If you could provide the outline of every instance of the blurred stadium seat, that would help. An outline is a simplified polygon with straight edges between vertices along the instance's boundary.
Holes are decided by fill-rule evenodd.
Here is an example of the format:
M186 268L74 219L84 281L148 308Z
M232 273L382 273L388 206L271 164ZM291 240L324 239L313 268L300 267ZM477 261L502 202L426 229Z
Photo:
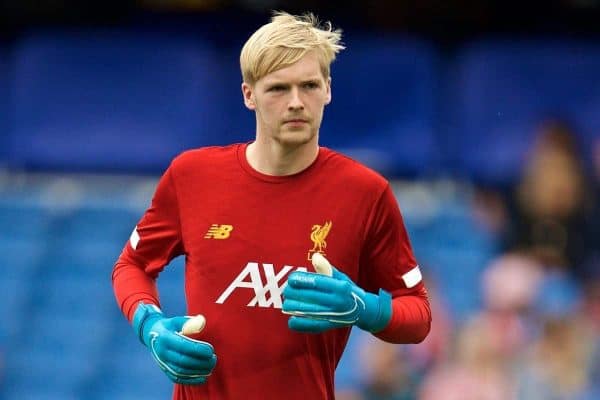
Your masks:
M591 43L564 41L538 40L517 41L503 40L488 40L474 43L464 48L457 58L453 87L446 100L448 111L454 118L456 128L448 139L449 156L465 176L489 183L508 184L517 177L539 124L548 117L557 117L572 122L581 133L584 141L589 144L600 133L600 81L597 77L600 70L600 46Z
M25 312L28 308L28 304L31 288L28 282L23 279L15 278L0 277L0 293L2 293L2 301L0 304L0 311L5 322L0 327L0 343L11 344L14 339L20 332Z
M0 226L2 226L2 230L0 230L0 238L13 240L17 239L35 241L36 239L45 238L50 231L51 219L47 210L40 206L34 207L27 205L16 204L4 204L0 205Z
M252 141L256 135L255 131L256 121L254 113L245 107L241 90L242 79L239 59L240 55L240 50L244 43L240 43L234 47L224 46L218 50L218 54L220 65L219 71L220 87L218 95L218 107L214 118L222 124L221 131L213 141L218 144L226 144Z
M211 144L221 131L215 99L220 90L218 82L219 64L214 53L208 44L199 40L166 34L102 30L92 31L46 32L31 35L17 42L12 65L15 78L12 87L14 93L12 107L14 126L10 148L12 166L41 169L147 172L156 172L164 170L173 156L187 148Z
M91 355L80 348L76 351L60 351L47 347L41 347L34 350L20 347L14 348L15 352L25 352L16 357L8 357L6 361L11 363L11 368L8 372L6 378L7 384L4 398L11 400L22 399L80 399L81 386L96 368L96 357Z
M147 349L132 335L128 335L130 327L124 321L112 337L112 347L110 352L106 352L100 357L103 367L97 370L96 379L84 393L86 399L102 400L115 399L131 400L155 398L160 399L170 399L172 392L172 386L169 380L155 363Z
M482 303L479 281L488 263L499 251L498 239L476 220L472 210L472 188L468 185L458 184L450 182L443 182L439 184L426 185L422 184L395 185L395 193L402 209L404 219L414 252L431 286L436 288L447 303L448 310L456 321L462 321L481 307ZM474 290L465 290L466 286Z
M8 109L9 99L9 92L8 88L9 84L8 66L8 51L4 46L0 45L0 167L4 167L8 155L7 142L8 134L7 134L9 127L9 113Z
M434 49L425 42L403 37L390 37L349 36L344 39L348 47L332 65L332 103L326 107L320 141L324 145L343 152L390 177L424 175L439 171L440 156L435 133L437 99L436 94L438 61Z

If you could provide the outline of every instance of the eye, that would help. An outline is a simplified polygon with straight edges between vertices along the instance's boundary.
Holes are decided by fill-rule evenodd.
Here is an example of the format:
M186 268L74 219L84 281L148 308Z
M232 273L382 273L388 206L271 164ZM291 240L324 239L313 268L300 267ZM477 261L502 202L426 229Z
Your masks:
M303 85L304 88L309 89L316 89L320 87L319 83L315 81L308 81L310 82L305 82Z
M267 91L272 92L280 92L285 90L287 88L283 85L275 85L268 88Z

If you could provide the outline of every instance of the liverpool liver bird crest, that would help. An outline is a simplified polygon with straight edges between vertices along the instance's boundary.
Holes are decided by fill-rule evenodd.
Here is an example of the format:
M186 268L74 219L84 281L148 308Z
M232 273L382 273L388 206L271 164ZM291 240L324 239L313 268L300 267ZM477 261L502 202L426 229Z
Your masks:
M310 238L313 243L313 247L308 253L308 260L310 260L313 253L317 252L325 255L324 250L327 246L326 238L332 226L332 221L327 221L325 224L321 225L316 224L312 226L311 231Z

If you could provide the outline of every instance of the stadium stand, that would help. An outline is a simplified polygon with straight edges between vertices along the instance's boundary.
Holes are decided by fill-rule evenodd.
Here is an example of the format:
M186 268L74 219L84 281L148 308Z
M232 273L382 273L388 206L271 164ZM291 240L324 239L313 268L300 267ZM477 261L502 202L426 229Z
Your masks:
M434 49L424 41L406 37L348 37L344 40L348 47L332 65L332 103L326 107L326 114L321 131L321 141L324 145L343 152L390 177L425 176L439 171L440 163L439 147L435 138L437 72L438 60Z
M531 145L539 123L547 118L561 118L573 123L582 136L584 142L589 146L600 131L600 81L594 77L600 69L600 46L593 43L551 40L534 40L518 41L506 39L498 40L489 39L473 43L464 48L457 57L454 74L451 79L453 89L449 94L447 112L455 117L456 128L447 143L447 155L462 173L466 177L493 184L507 184L517 177L528 149Z
M9 102L9 92L8 87L10 78L8 75L8 49L0 44L0 167L3 167L6 163L6 159L8 155L7 143L9 135L8 136L9 124L9 114L8 110Z
M11 110L14 118L14 127L10 149L12 165L23 168L64 170L72 169L102 171L156 172L163 170L173 156L186 148L211 144L221 131L215 99L220 90L218 83L219 64L210 45L199 40L175 35L107 30L96 31L46 32L30 35L17 43L12 66L15 78L13 83L14 99Z

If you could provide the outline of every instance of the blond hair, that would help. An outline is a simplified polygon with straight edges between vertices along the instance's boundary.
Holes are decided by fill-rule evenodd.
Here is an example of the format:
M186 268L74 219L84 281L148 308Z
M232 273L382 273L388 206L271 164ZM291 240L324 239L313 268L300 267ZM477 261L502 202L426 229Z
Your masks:
M259 28L247 41L241 50L240 61L241 71L244 82L252 84L271 72L290 66L299 60L309 51L316 51L320 61L321 69L324 77L328 78L330 74L330 65L334 60L338 52L345 48L341 43L341 29L333 30L331 22L322 24L314 14L310 13L299 16L292 15L284 12L275 12L270 22Z

